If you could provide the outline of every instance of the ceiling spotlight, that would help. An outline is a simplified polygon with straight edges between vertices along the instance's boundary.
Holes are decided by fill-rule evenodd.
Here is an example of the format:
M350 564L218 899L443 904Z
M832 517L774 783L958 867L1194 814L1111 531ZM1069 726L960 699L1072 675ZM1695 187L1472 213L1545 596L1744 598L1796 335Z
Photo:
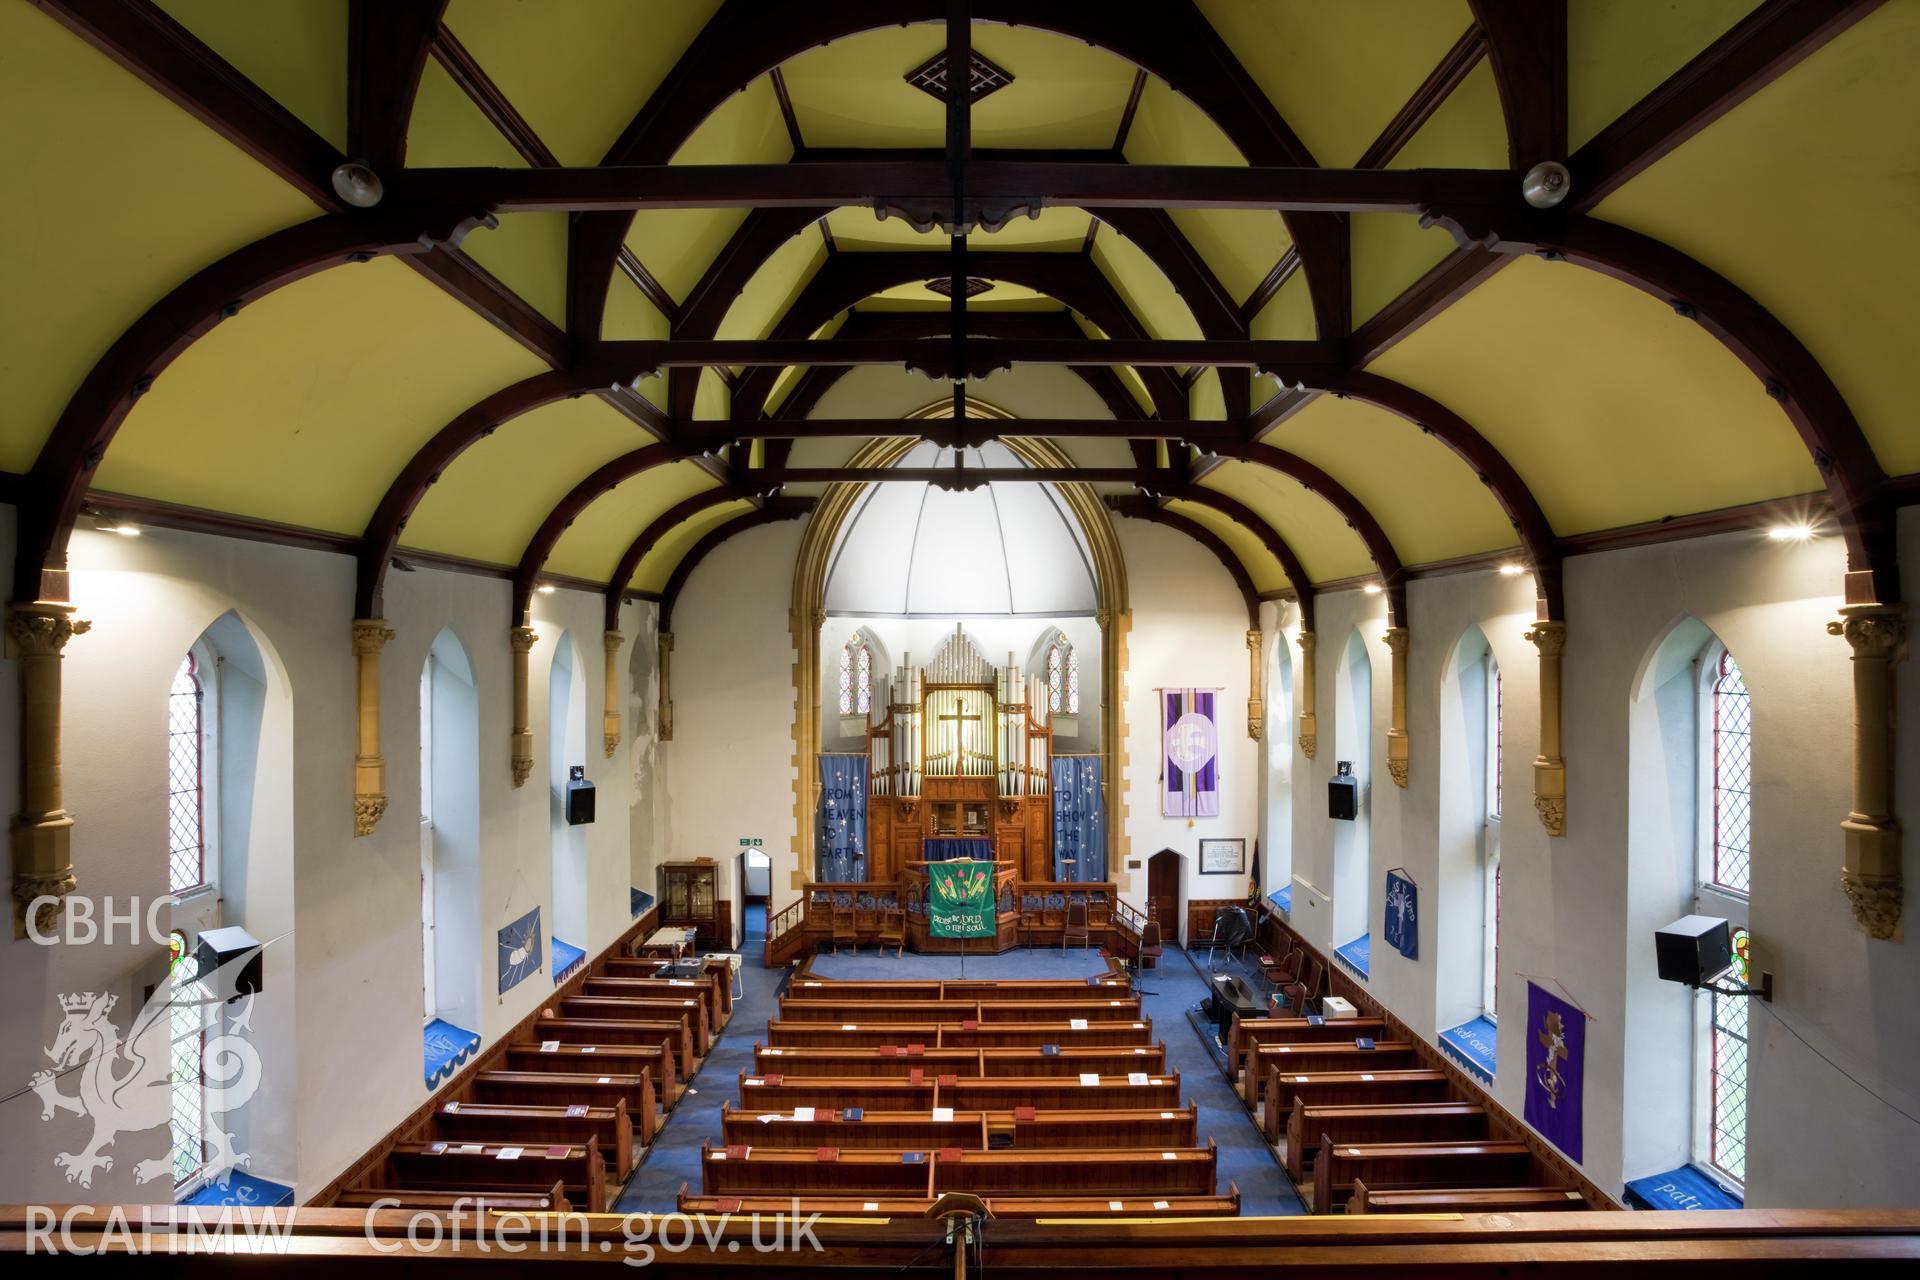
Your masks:
M1509 562L1500 564L1498 571L1501 575L1510 577L1521 576L1528 572L1527 567L1523 564Z
M1377 583L1366 583L1363 589L1367 595L1378 595L1383 593L1384 587Z
M553 584L542 584L537 587L537 591L544 595L554 594L557 589Z
M1814 529L1809 523L1798 523L1773 526L1766 531L1769 539L1778 542L1807 542L1814 536Z
M331 176L331 184L337 195L346 203L357 208L370 208L379 204L384 194L383 183L377 174L365 163L357 160L343 163L334 169Z
M95 517L94 524L95 531L131 538L140 537L142 532L137 525L108 517Z
M1523 178L1522 194L1528 205L1538 209L1552 208L1562 202L1570 190L1571 174L1566 166L1556 161L1548 160L1534 165Z

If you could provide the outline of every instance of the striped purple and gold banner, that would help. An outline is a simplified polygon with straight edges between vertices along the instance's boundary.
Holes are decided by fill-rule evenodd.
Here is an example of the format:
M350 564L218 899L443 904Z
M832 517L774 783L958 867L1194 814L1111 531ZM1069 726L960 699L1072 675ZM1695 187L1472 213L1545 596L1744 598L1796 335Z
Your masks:
M1166 817L1202 818L1219 816L1218 734L1215 713L1218 689L1158 689L1161 702L1163 763L1161 779L1162 814Z

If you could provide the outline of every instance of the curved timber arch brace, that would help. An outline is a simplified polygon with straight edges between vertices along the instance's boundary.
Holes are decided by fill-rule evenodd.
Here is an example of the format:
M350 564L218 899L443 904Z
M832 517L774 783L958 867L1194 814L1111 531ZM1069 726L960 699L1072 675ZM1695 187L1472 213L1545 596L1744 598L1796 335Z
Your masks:
M629 585L641 562L660 540L681 523L714 507L741 500L752 500L745 494L729 486L721 486L682 501L661 514L639 534L624 552L605 588L605 612L608 632L617 630L619 610Z
M628 479L654 468L680 459L682 455L670 445L656 444L636 450L607 462L577 484L549 513L530 540L516 569L513 582L510 626L523 627L529 625L531 601L542 568L560 537L586 507Z
M382 617L384 577L406 523L429 489L466 449L514 419L546 405L623 385L635 371L611 366L591 365L537 374L495 392L463 411L418 449L389 486L369 522L357 554L356 617Z
M1523 218L1506 211L1474 207L1430 210L1421 221L1445 227L1459 243L1508 254L1531 253L1588 267L1671 305L1679 315L1697 321L1752 372L1793 423L1827 486L1848 551L1848 603L1897 603L1901 597L1897 571L1894 517L1884 474L1847 402L1819 362L1792 331L1738 286L1681 251L1628 228L1583 216L1569 219Z
M67 600L66 562L67 544L90 477L134 405L173 360L222 321L274 290L330 268L386 255L424 254L441 245L455 245L473 227L497 222L489 213L426 208L399 208L367 214L330 214L275 232L207 266L168 293L132 324L94 365L64 409L19 491L19 528L14 580L15 600Z
M1162 0L1152 6L1069 0L1039 8L1027 0L972 0L968 7L971 20L1033 27L1099 47L1157 76L1206 114L1252 165L1316 166L1314 158L1191 0ZM708 116L738 88L813 47L874 29L947 20L945 0L845 0L784 10L776 22L746 0L726 0L635 116L601 162L608 165L665 164ZM1347 220L1337 213L1288 213L1284 217L1303 261L1322 338L1344 337L1350 321ZM569 331L576 335L598 335L617 257L632 218L626 213L582 213L570 232Z
M1164 507L1160 502L1145 494L1109 494L1103 498L1108 509L1120 515L1156 523L1180 533L1199 543L1212 553L1233 580L1247 607L1250 631L1258 631L1260 597L1245 566L1221 538L1201 523ZM1305 597L1310 601L1312 590L1308 587Z

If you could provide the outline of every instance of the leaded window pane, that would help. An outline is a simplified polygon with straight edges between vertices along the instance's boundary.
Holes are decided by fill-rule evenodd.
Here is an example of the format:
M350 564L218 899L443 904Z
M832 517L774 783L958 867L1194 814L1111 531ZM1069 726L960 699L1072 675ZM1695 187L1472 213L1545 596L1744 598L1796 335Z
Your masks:
M168 782L169 888L176 893L205 884L204 761L203 690L196 673L194 659L189 655L177 670L169 693Z
M1719 887L1743 894L1749 893L1751 857L1752 769L1751 700L1741 672L1730 652L1722 651L1713 691L1713 882Z

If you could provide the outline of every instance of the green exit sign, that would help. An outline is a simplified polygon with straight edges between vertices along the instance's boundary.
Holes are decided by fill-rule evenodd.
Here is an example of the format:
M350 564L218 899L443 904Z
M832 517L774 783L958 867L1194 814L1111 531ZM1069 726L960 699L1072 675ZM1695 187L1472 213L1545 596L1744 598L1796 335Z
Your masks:
M762 838L741 837L738 844L742 847L762 847L763 843Z

